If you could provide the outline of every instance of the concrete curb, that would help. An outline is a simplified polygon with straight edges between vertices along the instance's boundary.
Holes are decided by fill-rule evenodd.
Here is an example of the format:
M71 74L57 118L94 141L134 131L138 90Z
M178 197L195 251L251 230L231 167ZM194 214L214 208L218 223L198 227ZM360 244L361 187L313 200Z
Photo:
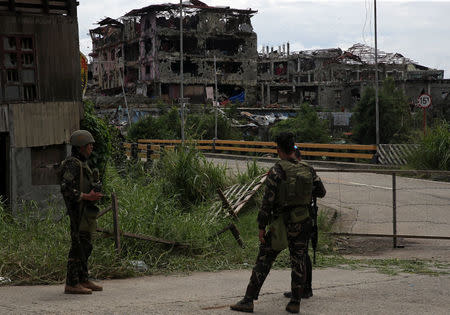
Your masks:
M306 162L315 167L331 168L336 169L387 169L396 168L396 166L382 165L373 164L357 163L330 161L306 160ZM238 155L215 153L203 153L205 157L213 158L235 160L244 160L251 161L255 160L259 162L274 163L279 160L278 158L268 157L246 156L242 155Z

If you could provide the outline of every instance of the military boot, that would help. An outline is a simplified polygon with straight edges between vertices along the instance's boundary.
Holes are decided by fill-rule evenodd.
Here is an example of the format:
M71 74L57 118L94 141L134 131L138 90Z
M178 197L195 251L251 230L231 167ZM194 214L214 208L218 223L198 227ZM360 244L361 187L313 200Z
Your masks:
M231 311L232 310L244 312L252 313L254 308L253 299L245 297L244 298L235 304L230 306Z
M86 282L81 283L82 286L86 288L91 289L93 291L101 291L104 289L101 286L97 285L90 281L86 281Z
M67 294L92 294L92 290L88 288L84 287L79 284L74 285L76 286L72 286L66 285L65 288L64 293Z
M300 301L293 300L291 299L289 303L288 303L286 307L286 311L290 313L299 313L300 311Z

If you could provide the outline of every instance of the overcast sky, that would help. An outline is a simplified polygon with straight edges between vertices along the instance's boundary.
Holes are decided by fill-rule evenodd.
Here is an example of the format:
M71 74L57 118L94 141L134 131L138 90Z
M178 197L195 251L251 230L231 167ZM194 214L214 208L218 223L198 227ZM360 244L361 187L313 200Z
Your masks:
M258 52L263 45L277 46L290 41L291 50L298 50L339 47L344 50L356 43L363 43L374 46L373 11L373 0L224 0L204 0L208 5L225 6L242 9L251 8L258 11L251 20L258 37ZM448 16L450 12L450 1L434 0L423 1L407 0L377 0L378 22L378 49L388 52L397 52L425 66L445 70L445 78L450 78L450 20ZM95 23L105 17L117 18L134 9L153 4L168 3L179 3L175 0L133 0L79 0L78 17L81 51L88 54L92 47L88 31L96 27Z

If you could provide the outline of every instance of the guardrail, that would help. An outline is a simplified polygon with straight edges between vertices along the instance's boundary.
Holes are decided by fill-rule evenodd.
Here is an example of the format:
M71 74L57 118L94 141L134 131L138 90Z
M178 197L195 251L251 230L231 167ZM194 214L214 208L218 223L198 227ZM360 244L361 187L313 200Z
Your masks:
M300 149L302 156L315 157L326 157L336 159L351 159L372 160L373 156L377 149L376 145L337 144L295 143ZM193 140L185 142L193 145L199 150L217 152L224 152L260 154L277 154L276 142L249 141L229 140ZM140 139L137 144L125 143L126 156L143 159L152 159L158 157L162 149L173 150L177 145L181 145L181 140L144 139Z
M359 220L364 220L364 218L376 218L383 217L387 219L386 213L383 214L383 208L392 208L391 219L385 222L392 224L392 234L388 233L354 233L350 231L332 232L330 234L341 236L374 237L379 237L392 238L394 248L400 247L397 242L399 238L404 238L444 240L450 240L449 234L445 235L423 235L424 225L426 222L430 225L436 224L440 226L449 225L448 217L443 217L442 214L446 213L444 209L448 208L448 204L444 201L440 201L440 196L428 193L430 189L445 191L450 191L450 186L445 182L434 182L437 187L431 187L431 182L427 182L428 187L407 187L403 182L403 187L399 187L397 180L397 175L404 176L439 175L450 179L450 171L426 170L412 170L386 169L382 170L364 169L324 169L316 168L316 173L353 173L376 174L391 175L392 181L390 188L387 183L383 184L388 187L349 182L345 184L358 189L364 187L368 189L379 190L380 200L376 202L371 201L341 200L341 191L339 188L339 203L347 204L347 211L358 210L358 215L352 223L352 229ZM430 212L430 215L437 217L436 221L424 222L419 218L415 221L406 219L401 217L418 209L419 213ZM419 225L420 232L415 234L402 234L398 233L398 227L399 223L415 224ZM366 210L359 208L362 207L372 206L376 207L376 213L371 214ZM417 196L424 195L421 199L409 201L413 194ZM326 183L329 187L335 184L341 184L338 182ZM400 196L402 198L399 203L399 191L403 192ZM360 193L359 198L363 198L365 193ZM389 190L391 191L391 201L388 196ZM400 221L398 210L401 207ZM381 224L383 222L378 221L372 223ZM328 192L326 198L330 197ZM410 209L416 206L417 209ZM433 201L432 197L437 199Z

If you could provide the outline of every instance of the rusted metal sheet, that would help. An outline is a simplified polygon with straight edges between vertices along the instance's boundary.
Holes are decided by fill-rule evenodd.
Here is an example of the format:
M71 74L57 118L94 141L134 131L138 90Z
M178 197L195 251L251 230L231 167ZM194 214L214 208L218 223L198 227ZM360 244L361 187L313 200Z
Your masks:
M81 102L51 102L47 103L35 103L13 104L13 138L15 147L27 147L42 146L66 143L69 141L71 133L75 130L79 129L80 113Z
M0 106L0 132L8 132L9 130L8 111L8 106L6 105L2 106Z

